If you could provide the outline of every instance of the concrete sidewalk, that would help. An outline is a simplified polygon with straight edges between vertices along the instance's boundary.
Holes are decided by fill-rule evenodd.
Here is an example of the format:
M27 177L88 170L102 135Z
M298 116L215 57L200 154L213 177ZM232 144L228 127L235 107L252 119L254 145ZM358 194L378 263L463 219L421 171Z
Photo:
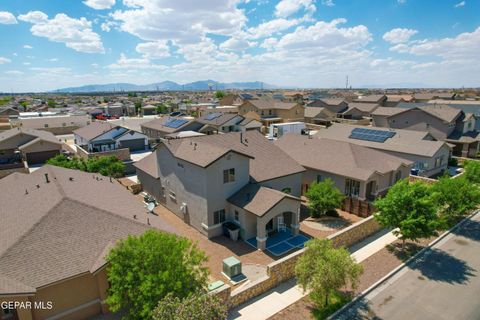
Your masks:
M302 289L297 285L295 279L292 279L243 304L231 311L228 319L255 320L260 320L267 319L277 313L304 297L308 293L304 293ZM353 257L359 262L363 261L397 239L397 237L391 232L380 231L379 233L367 238L361 242L350 248Z

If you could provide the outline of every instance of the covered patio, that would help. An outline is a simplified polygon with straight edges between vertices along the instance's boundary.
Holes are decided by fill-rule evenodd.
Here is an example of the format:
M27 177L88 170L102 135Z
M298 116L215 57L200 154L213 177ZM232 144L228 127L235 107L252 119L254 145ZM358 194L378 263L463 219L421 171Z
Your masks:
M280 255L295 248L302 247L304 242L308 240L308 237L299 234L299 220L301 200L298 198L280 191L254 184L251 184L242 189L229 199L241 228L241 237L251 245L260 250L267 250L276 255Z

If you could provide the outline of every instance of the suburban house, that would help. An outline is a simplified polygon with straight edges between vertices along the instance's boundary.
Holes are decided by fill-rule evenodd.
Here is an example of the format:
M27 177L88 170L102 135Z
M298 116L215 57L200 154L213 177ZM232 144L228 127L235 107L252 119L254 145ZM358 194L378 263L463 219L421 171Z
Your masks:
M344 112L348 108L348 104L344 99L340 98L324 98L312 102L307 105L307 107L319 107L324 108L333 113L336 114Z
M387 100L387 96L385 95L368 95L364 96L359 96L356 100L355 98L353 102L362 103L367 103L379 105L383 106L386 104Z
M239 131L238 126L245 118L237 114L229 113L213 112L215 113L209 113L194 120L203 125L197 132L203 133L209 135L209 134L226 133L235 131Z
M328 139L320 139L302 135L288 134L273 142L304 167L306 171L302 175L302 193L307 192L311 184L328 178L332 180L337 188L348 197L363 200L373 201L377 197L385 194L392 185L399 180L409 176L412 162L380 151L347 142Z
M276 100L260 100L249 100L244 102L239 108L239 114L247 118L252 118L261 122L263 126L268 127L273 123L286 122L303 121L305 108L302 104L294 102L284 102Z
M88 319L99 314L109 312L105 303L108 287L105 257L116 242L130 235L138 235L153 227L163 231L176 232L162 219L162 223L149 226L146 209L134 196L116 181L94 174L47 165L30 174L15 173L0 180L0 214L2 222L2 231L0 235L0 301L15 301L21 303L44 303L45 308L22 308L3 310L11 319L26 320L51 319L68 319L75 320ZM51 301L53 308L49 309L46 305L46 301Z
M455 145L452 154L465 157L475 157L479 150L480 140L479 131L476 129L478 120L473 114L468 114L459 109L454 108L444 105L426 105L409 109L397 108L377 108L372 114L372 125L378 127L405 129L429 132L436 140L442 140Z
M141 109L141 113L143 116L156 115L157 113L157 107L153 105L147 104L149 105L142 106Z
M286 153L266 139L257 130L244 133L235 132L231 133L162 141L153 153L135 164L138 178L145 190L170 210L209 238L221 235L224 222L229 221L240 226L240 237L245 240L253 240L258 249L265 249L267 237L276 231L279 223L285 223L294 235L298 232L302 172L305 170Z
M234 94L227 94L226 96L219 100L219 102L218 102L220 106L238 106L242 104L245 100L240 95Z
M443 141L435 141L428 132L398 129L393 129L340 124L334 124L326 130L320 130L312 137L319 138L323 138L347 142L378 150L391 155L413 162L413 168L416 174L428 177L437 176L447 170L448 162L451 156L452 148L449 144ZM375 133L378 135L383 133L388 134L388 138L384 139L371 139L371 135L367 134L358 135L354 133L360 130L367 133Z
M414 99L412 95L404 94L406 95L387 95L387 99L385 103L385 107L395 107L400 103L405 102L409 102L407 103L413 102Z
M128 149L130 152L148 150L148 138L144 134L124 127L101 121L96 121L89 125L74 131L75 144L90 153L108 152L123 149Z
M157 119L141 124L141 129L144 134L152 141L158 141L163 138L167 135L183 131L198 131L203 125L193 120L176 117L170 117L166 116L161 118Z
M379 107L379 105L370 103L366 103L350 102L352 103L348 103L348 109L344 111L341 115L342 118L353 119L355 119L370 118L372 113Z
M31 129L37 129L51 132L54 134L70 134L75 130L90 124L91 118L89 114L85 113L61 113L46 111L48 112L21 112L18 117L11 117L10 120L11 127L19 127Z
M336 118L336 114L328 109L323 107L317 107L307 106L305 109L305 120L303 120L307 123L319 125L329 126Z
M22 128L14 128L0 133L0 178L14 172L28 172L28 165L40 164L45 162L49 159L59 154L64 146L52 133L44 131Z

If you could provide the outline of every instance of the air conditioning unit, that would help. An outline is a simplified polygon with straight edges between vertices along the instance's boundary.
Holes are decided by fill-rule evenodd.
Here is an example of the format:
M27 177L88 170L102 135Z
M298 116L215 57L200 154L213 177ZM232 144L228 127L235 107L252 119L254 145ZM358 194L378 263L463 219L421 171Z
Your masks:
M225 274L230 279L241 274L242 274L242 265L240 261L236 258L232 256L223 260L223 274Z

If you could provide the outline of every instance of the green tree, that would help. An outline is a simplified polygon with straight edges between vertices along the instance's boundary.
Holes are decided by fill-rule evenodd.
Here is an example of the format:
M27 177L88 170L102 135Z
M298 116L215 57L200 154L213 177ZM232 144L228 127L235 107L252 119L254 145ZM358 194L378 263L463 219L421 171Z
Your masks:
M326 239L313 239L306 242L306 249L304 253L299 259L295 267L296 278L303 290L311 290L310 296L317 308L328 306L329 302L329 298L339 290L349 284L353 288L357 287L360 275L363 273L363 267L355 262L348 251L342 247L337 249L333 247L332 242Z
M220 100L221 98L222 100L225 96L225 92L221 91L216 91L215 93L215 97Z
M432 186L434 200L440 207L439 214L440 212L440 217L445 224L445 227L448 227L455 223L469 211L475 209L480 202L480 189L472 184L462 175L462 176L453 179L448 176L445 176L439 179L439 181Z
M160 301L153 313L152 318L155 320L218 320L227 318L227 306L218 297L207 294L203 292L198 292L189 296L183 300L170 294Z
M95 173L99 173L105 176L109 176L117 178L124 176L125 167L124 163L116 158L115 156L97 157L88 158L88 160L81 158L75 157L69 158L64 155L58 155L48 160L47 164L53 165L61 167Z
M139 236L130 236L126 239L119 242L110 252L107 257L108 267L107 274L110 287L108 291L107 303L113 312L122 311L126 312L127 319L152 319L152 313L159 301L165 298L169 293L180 299L186 298L191 294L205 289L209 270L202 265L208 260L204 253L188 239L164 232L150 230Z
M328 211L340 207L342 202L345 197L335 186L331 179L325 179L324 181L318 182L314 182L309 188L306 194L308 201L309 212L312 217L318 217L324 214Z
M159 104L156 106L156 110L157 114L164 114L168 112L168 108L165 104L161 103L163 104Z
M383 227L396 228L400 230L395 232L402 240L402 247L404 247L405 241L408 239L415 241L421 238L437 235L437 230L440 226L440 222L437 214L438 206L432 196L432 191L430 186L421 182L417 182L411 183L406 179L398 182L390 189L385 197L377 199L374 204L380 213L374 215L376 219Z
M47 101L47 105L52 108L56 108L57 106L57 104L55 100L53 99L48 99Z
M464 174L467 180L472 183L476 184L480 184L480 161L470 160L471 161L466 161L464 165L465 172Z
M143 105L141 101L136 101L134 104L136 113L139 114L141 109Z

